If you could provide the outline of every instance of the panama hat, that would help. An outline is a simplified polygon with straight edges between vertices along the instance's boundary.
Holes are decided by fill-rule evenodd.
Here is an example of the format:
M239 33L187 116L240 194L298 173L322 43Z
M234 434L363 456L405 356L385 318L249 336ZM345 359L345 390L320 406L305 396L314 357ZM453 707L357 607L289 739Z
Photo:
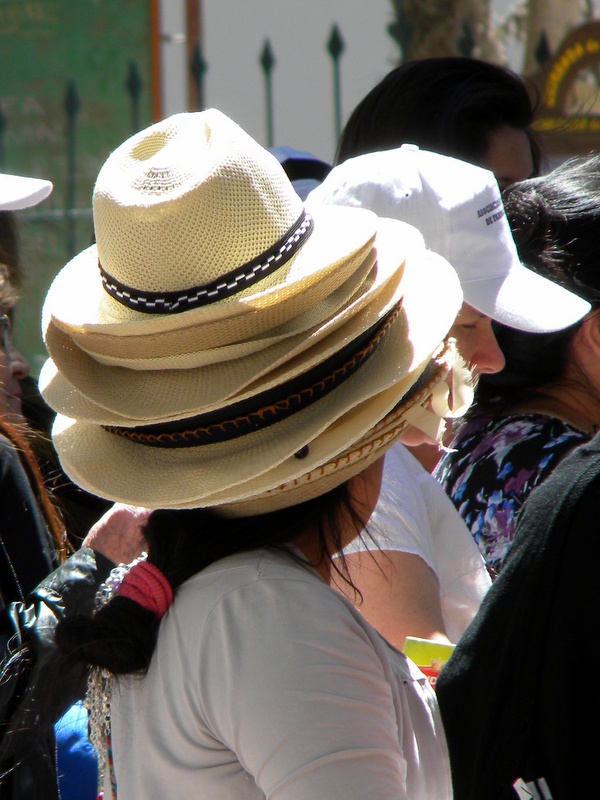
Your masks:
M101 496L152 508L234 504L286 484L336 457L389 415L426 369L459 311L463 295L455 272L445 259L429 251L415 228L362 210L303 205L276 160L219 111L174 116L136 135L110 155L93 189L97 245L72 260L53 281L44 306L45 339L51 356L41 375L41 391L58 412L52 437L64 469L77 484ZM265 253L280 253L282 239L292 252L256 276L246 263L266 264ZM221 348L228 358L224 362L204 352ZM183 332L182 352L176 352L174 331ZM198 328L208 332L206 340L190 334ZM146 350L149 337L159 362ZM138 258L132 258L130 240L136 242ZM150 257L138 243L146 238ZM212 213L220 224L206 225ZM221 212L202 208L217 203ZM309 491L319 493L318 480ZM233 252L242 264L232 264Z
M422 238L416 229L391 220L380 220L376 242L380 252L375 263L371 262L369 280L362 280L349 300L339 290L329 297L329 317L308 330L285 337L265 348L249 353L239 344L230 346L238 355L190 369L177 368L165 369L161 359L161 369L127 369L102 363L83 351L59 328L49 323L45 339L52 361L45 366L40 376L40 388L48 404L59 410L68 390L70 399L69 415L106 424L138 424L149 420L158 421L189 416L241 400L289 380L328 358L369 329L402 299L402 313L414 329L414 317L422 313L421 302L414 304L411 296L403 297L408 278L403 282L403 271L419 269L424 247ZM402 347L418 350L417 364L421 362L437 343L434 338L425 336L417 343L404 342ZM404 267L400 270L397 242L402 238ZM432 299L432 304L443 306L444 298ZM60 371L56 369L55 362L60 363Z
M83 335L71 331L68 335L76 345L102 363L128 367L133 369L188 368L234 359L267 347L293 335L308 330L330 316L332 305L337 309L344 298L349 299L354 295L372 267L374 259L373 241L369 240L363 249L347 258L336 270L325 277L314 287L318 292L318 296L311 289L296 305L297 315L278 324L281 311L277 303L263 307L259 315L252 309L233 317L215 318L209 322L141 336L111 335L86 331ZM57 323L43 316L44 339L51 339L47 332ZM52 342L47 340L46 345L51 350ZM269 319L274 326L269 328Z
M366 154L352 158L335 167L309 197L322 203L367 208L381 216L399 219L414 225L422 232L427 246L447 258L459 274L465 302L480 312L505 325L530 332L548 332L563 329L579 321L590 309L589 303L566 289L528 269L520 262L503 206L499 187L492 172L460 160L420 149L414 145L404 145L397 149Z
M435 352L434 339L441 341L460 305L462 297L455 274L443 259L423 249L419 270L405 270L405 298L414 297L415 317L409 321L398 311L382 342L366 363L339 386L318 401L276 423L221 442L185 447L151 446L147 440L169 440L172 428L160 429L156 426L138 426L117 431L80 418L75 420L59 413L53 429L53 440L64 469L76 483L95 494L148 507L182 507L232 504L288 483L330 461L367 433L395 408L429 364L428 346ZM247 421L248 414L237 410L237 417L230 415L230 419ZM312 480L311 491L317 495L321 490L317 480ZM181 421L182 425L198 426L198 419ZM284 406L284 401L266 403L267 408ZM413 338L417 344L416 350L405 344ZM292 386L291 397L298 396L297 388ZM184 444L189 433L183 432L180 439ZM296 456L305 449L307 454L301 459ZM292 503L296 496L285 494ZM432 304L431 295L439 299Z
M0 173L0 211L13 211L28 208L36 205L46 198L51 192L54 184L47 180L4 173Z
M430 357L409 372L411 357L404 349L405 361L397 357L409 333L398 316L389 325L383 340L368 360L338 387L316 402L270 425L218 443L175 447L163 446L176 432L182 444L196 436L198 420L182 421L191 427L179 433L176 427L142 426L118 429L57 415L52 436L65 471L84 489L108 498L150 508L173 508L232 505L301 478L306 473L313 475L310 491L314 497L336 484L334 475L322 487L316 479L319 468L347 450L350 444L360 440L398 405L430 363ZM241 412L233 421L234 426L248 416ZM353 464L357 473L366 465L357 462ZM213 426L221 428L227 424L217 420ZM297 502L293 495L285 494L289 502ZM340 474L338 484L347 479L348 475ZM259 416L265 412L262 406L256 411ZM457 289L448 283L447 290Z
M266 329L296 316L324 295L320 284L326 277L342 275L340 268L352 255L363 252L376 234L373 219L361 214L351 222L337 209L321 207L319 224L309 217L279 162L221 112L213 109L198 114L177 114L133 136L111 154L99 172L93 194L93 211L96 243L73 259L57 276L46 297L44 316L69 333L91 333L128 338L202 325L207 336L213 323L227 330L233 341L247 318ZM242 318L230 325L223 322L229 318ZM240 227L253 235L238 236Z

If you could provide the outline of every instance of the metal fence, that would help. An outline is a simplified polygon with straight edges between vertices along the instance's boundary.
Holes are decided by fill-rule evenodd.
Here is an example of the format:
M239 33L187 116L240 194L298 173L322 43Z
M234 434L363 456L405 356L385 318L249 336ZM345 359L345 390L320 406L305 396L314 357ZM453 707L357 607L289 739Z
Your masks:
M24 264L29 267L26 281L27 303L21 305L17 319L17 340L37 371L44 358L44 349L38 332L42 301L51 278L66 261L93 241L90 201L93 183L98 170L110 151L129 135L150 123L155 115L158 75L148 63L159 58L155 48L141 68L138 57L118 52L112 65L106 41L102 40L103 53L99 68L107 73L108 86L100 87L105 96L105 108L101 105L86 81L87 73L71 74L59 89L53 87L53 106L44 110L44 120L52 119L53 165L49 175L46 163L34 172L25 160L22 167L14 157L20 133L14 124L14 107L6 108L0 79L0 170L51 177L55 184L54 194L40 206L19 215ZM331 66L333 91L331 107L337 141L341 125L340 90L342 59L345 49L343 31L334 23L325 44ZM256 68L262 71L266 118L267 146L273 146L273 103L272 82L278 56L267 38L257 58ZM188 48L188 71L194 90L190 103L200 109L204 107L204 85L209 67L197 42ZM407 41L407 27L398 20L387 30L402 50ZM463 36L464 55L469 55L469 39ZM119 108L117 115L106 110L109 105Z

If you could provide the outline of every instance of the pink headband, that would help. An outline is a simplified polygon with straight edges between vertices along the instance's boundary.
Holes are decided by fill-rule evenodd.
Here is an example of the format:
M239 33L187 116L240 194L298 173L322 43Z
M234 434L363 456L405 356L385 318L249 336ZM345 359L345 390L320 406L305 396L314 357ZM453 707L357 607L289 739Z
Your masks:
M173 601L173 591L168 581L162 572L154 565L145 561L139 561L128 571L119 585L117 591L118 595L129 598L144 608L153 612L158 621L162 618Z

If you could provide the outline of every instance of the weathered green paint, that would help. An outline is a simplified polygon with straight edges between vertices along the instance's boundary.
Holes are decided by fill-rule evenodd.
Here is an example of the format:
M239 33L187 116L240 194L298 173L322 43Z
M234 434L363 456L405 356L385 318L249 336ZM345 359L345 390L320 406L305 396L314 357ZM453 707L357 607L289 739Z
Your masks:
M27 277L25 295L17 310L17 342L37 370L44 352L39 333L41 303L53 275L63 266L70 250L79 251L94 241L90 212L93 184L99 168L111 150L132 133L132 123L142 128L152 122L151 0L0 0L0 105L4 125L0 131L0 153L3 171L49 178L55 184L52 196L34 210L18 212L23 267ZM140 86L135 98L131 91L132 63ZM76 95L78 108L68 106Z

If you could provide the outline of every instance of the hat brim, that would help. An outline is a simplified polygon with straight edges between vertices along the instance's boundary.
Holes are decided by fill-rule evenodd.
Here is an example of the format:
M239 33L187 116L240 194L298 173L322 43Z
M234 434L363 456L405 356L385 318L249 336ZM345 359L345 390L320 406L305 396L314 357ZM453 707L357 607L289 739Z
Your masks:
M54 186L49 180L7 174L0 174L0 211L14 211L33 207L49 196Z
M256 487L247 487L255 492L247 498L231 503L214 506L217 513L226 517L253 516L306 501L315 495L315 487L318 483L318 493L322 494L338 486L380 458L411 425L406 415L411 409L419 408L425 412L430 403L433 391L450 373L455 352L453 348L449 348L441 354L434 373L423 387L411 393L407 400L402 399L384 418L368 430L366 434L325 463L319 463L317 467L305 470L299 477L262 492L257 491ZM258 479L264 484L267 476L262 476ZM322 448L325 442L317 440ZM320 439L327 437L327 430ZM332 449L330 444L326 449Z
M534 333L546 333L564 329L580 321L592 308L588 302L553 282L537 274L519 263L513 266L507 276L500 278L490 278L462 283L465 302L480 312L503 324L516 329Z
M212 347L250 338L290 320L327 296L335 287L325 285L328 277L339 287L358 265L350 263L355 256L361 264L373 241L377 227L377 217L367 210L321 207L311 212L314 220L314 229L295 256L282 267L255 285L226 299L181 313L150 314L135 310L111 297L103 288L95 245L80 253L59 272L49 289L43 308L43 326L50 321L70 335L98 334L102 336L131 337L130 347L140 346L145 353L148 344L144 337L203 325L204 347ZM225 340L209 341L213 326L217 326Z
M132 442L108 432L101 425L57 415L53 431L53 441L64 469L71 478L86 490L107 498L153 508L211 505L216 494L220 503L235 502L248 496L248 485L264 491L293 479L329 460L361 437L393 409L417 379L451 326L462 302L462 294L456 274L443 258L423 250L419 263L405 270L403 311L391 326L382 343L368 361L339 387L314 404L274 425L231 441L200 447L177 449L163 449ZM309 455L301 460L293 456L308 443ZM317 446L316 439L327 431L323 446ZM406 348L407 341L415 346Z
M281 384L323 361L370 328L400 301L413 270L420 269L424 253L422 238L414 228L392 220L381 220L376 240L377 258L369 284L357 297L342 307L327 321L310 332L298 334L262 350L231 362L217 362L201 368L146 371L107 366L81 351L63 331L50 324L46 333L46 344L53 362L44 367L40 376L40 389L46 402L57 411L72 417L108 424L135 425L150 420L154 422L176 419L211 410ZM408 296L402 313L410 320L416 314ZM419 342L410 344L418 349L418 362L424 357ZM426 336L427 352L431 351L431 340ZM398 269L404 258L404 270Z
M187 369L239 359L265 349L318 326L331 317L334 311L348 305L369 277L375 263L375 250L371 249L358 269L359 257L352 259L352 264L344 264L340 272L354 269L348 279L338 286L341 275L327 277L323 282L323 290L333 287L330 294L290 320L259 335L248 334L248 325L244 324L243 337L230 344L212 346L213 341L227 341L232 334L220 332L220 328L226 329L228 321L210 326L208 337L204 326L193 326L146 337L120 337L90 334L69 336L73 344L102 364L143 370L176 369ZM46 329L45 339L48 345L48 332L56 325L51 320Z

